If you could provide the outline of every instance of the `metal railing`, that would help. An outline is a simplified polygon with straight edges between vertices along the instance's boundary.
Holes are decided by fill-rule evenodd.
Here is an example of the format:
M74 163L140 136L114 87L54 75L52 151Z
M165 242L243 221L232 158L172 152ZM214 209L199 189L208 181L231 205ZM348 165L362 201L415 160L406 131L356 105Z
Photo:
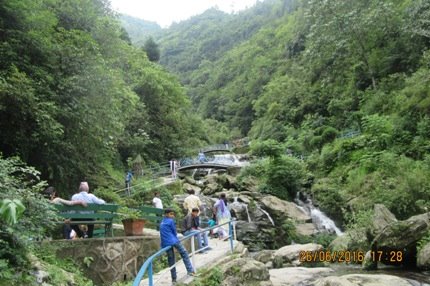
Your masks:
M196 250L195 246L193 237L195 237L197 233L202 233L222 226L228 224L229 226L229 233L228 238L230 242L230 249L233 254L233 241L236 237L235 224L235 218L222 224L196 231L183 237L180 241L181 242L191 239L191 251L190 255L191 259L194 270L197 271L195 260L195 254L208 248L208 245L200 249ZM153 263L154 259L160 256L165 253L173 247L169 246L163 248L148 258L144 263L137 274L134 281L132 285L135 286L139 286L146 272L148 272L148 285L151 286L155 285L153 275ZM161 275L165 275L167 273L179 263L177 261L175 264L164 271ZM155 283L159 281L157 280Z
M146 180L137 184L130 185L130 187L123 188L113 191L121 196L130 196L132 192L136 189L140 189L144 188L145 189L147 188L152 189L163 184L160 180L161 178L169 176L171 173L169 164L163 164L165 165L151 166L145 168Z

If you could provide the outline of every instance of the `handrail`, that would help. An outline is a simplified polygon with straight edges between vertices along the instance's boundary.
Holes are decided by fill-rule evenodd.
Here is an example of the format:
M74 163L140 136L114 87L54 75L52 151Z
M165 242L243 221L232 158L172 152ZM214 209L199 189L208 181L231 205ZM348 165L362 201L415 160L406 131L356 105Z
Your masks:
M172 246L167 246L158 251L147 259L142 266L136 276L134 281L132 285L135 286L140 286L140 283L148 269L148 280L149 286L153 286L153 260L159 256L166 252L172 248ZM229 224L229 236L231 252L233 253L233 236L235 236L235 230L232 229L235 227L235 219L231 219L225 223L211 227L200 230L198 232L194 232L183 237L180 241L181 242L193 237L198 233L202 233L209 230L217 228L226 224ZM194 270L196 270L196 266L194 258L196 252L194 246L194 239L191 242L191 252L190 256L193 257L193 263ZM198 250L197 252L205 249L209 246L205 246L204 248ZM176 266L176 262L171 268Z

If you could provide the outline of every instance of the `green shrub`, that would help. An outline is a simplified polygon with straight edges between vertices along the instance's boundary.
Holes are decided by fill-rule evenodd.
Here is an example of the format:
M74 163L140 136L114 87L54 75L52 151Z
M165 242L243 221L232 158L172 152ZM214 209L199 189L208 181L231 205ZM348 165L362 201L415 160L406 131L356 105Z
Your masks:
M259 157L269 157L273 158L281 156L282 153L284 148L280 145L280 143L275 140L271 139L269 139L270 140L256 142L251 145L251 154L256 156Z
M15 200L21 202L25 209L21 216L16 216L17 222L9 226L4 219L9 216L0 217L0 270L2 281L9 285L27 285L31 284L27 280L29 276L28 270L29 268L28 253L32 244L36 241L46 236L48 229L52 228L55 224L54 222L56 215L51 204L39 193L46 186L45 182L40 181L38 171L31 167L26 166L19 158L11 158L3 159L0 153L0 201ZM15 275L8 275L12 272ZM9 204L4 207L12 206Z
M295 197L297 192L301 190L301 187L306 174L305 171L305 167L303 162L293 157L283 156L270 161L265 176L267 185L270 193L282 199L291 199Z
M338 189L333 184L330 179L320 179L313 185L311 191L315 200L322 211L323 211L330 217L337 222L340 223L343 221L343 209L346 204L345 198L341 195Z
M98 188L94 191L94 195L104 200L108 203L117 204L123 204L123 201L121 197L118 193L111 189L105 188Z

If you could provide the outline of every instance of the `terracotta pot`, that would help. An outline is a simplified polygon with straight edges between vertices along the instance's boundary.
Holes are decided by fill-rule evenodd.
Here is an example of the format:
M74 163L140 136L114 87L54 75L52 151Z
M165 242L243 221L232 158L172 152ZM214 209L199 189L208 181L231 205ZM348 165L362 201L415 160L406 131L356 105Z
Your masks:
M124 227L125 235L128 236L142 236L143 234L143 229L145 222L145 220L143 219L123 219L122 222Z

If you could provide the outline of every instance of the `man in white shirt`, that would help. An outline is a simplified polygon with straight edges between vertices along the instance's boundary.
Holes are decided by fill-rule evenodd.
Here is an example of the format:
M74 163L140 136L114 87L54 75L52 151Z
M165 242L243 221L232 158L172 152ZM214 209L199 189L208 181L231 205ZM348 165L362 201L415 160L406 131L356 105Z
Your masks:
M161 200L160 198L160 194L159 192L155 192L154 195L154 197L152 201L154 207L159 209L163 209L163 205Z
M199 197L195 195L195 191L193 190L189 190L189 196L186 197L183 204L183 207L188 210L188 214L191 214L193 208L197 208L200 209L202 204L202 203Z
M89 194L89 187L87 182L81 182L78 192L72 196L72 201L83 201L87 203L88 204L105 204L104 200L97 197L93 194ZM79 227L78 225L72 225L72 229L77 233L78 237L83 237L84 235L82 231ZM88 230L87 234L90 239L93 236L94 224L88 224L87 226ZM85 214L92 213L92 211L80 211L80 213ZM91 219L83 219L86 220L93 220Z

